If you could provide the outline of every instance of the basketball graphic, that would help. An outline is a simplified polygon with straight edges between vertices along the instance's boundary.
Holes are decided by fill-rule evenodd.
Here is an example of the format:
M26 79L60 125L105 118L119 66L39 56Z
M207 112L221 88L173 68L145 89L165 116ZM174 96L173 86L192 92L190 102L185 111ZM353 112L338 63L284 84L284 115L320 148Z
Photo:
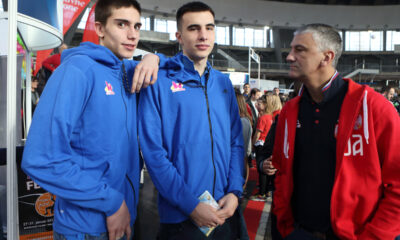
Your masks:
M35 205L36 212L40 215L44 217L53 217L54 215L54 205L56 197L56 196L48 192L43 194L36 200Z

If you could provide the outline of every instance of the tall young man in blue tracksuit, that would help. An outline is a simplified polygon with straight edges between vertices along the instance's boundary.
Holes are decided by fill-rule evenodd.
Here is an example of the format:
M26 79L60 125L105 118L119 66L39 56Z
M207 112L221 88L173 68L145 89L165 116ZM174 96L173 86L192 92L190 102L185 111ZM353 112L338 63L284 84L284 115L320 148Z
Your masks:
M199 230L198 226L217 227L207 239L236 239L236 217L232 217L238 205L238 197L242 194L243 178L243 140L241 123L234 91L229 78L211 67L207 60L214 46L215 32L214 11L202 2L190 2L181 7L177 12L178 31L176 35L183 51L169 60L167 71L159 71L159 81L151 87L141 92L139 106L139 139L145 162L154 183L159 192L159 208L160 222L159 239L205 239L205 235ZM199 197L206 191L209 192L219 204L219 210L199 201Z
M147 63L153 66L151 69L123 59L131 58L139 40L141 6L134 0L98 0L95 12L96 21L95 26L101 44L83 43L78 47L65 51L62 55L62 64L54 72L48 82L34 115L23 157L22 168L39 185L56 196L54 224L53 223L54 239L74 240L79 239L120 239L131 234L131 228L135 221L138 199L140 167L137 138L136 103L136 95L129 92L133 73L135 67L135 73L146 77L145 86L152 74L158 70L158 56L151 56ZM135 91L142 86L143 81L137 81L137 74L133 79ZM140 71L140 68L149 70Z

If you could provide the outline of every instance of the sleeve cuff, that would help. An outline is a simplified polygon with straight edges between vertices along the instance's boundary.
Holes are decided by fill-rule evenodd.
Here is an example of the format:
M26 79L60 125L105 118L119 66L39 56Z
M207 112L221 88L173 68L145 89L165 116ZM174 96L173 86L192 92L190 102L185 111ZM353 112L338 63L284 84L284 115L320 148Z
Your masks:
M155 54L159 57L159 68L166 68L166 63L168 62L168 58L164 55L160 53Z
M105 201L104 207L105 207L104 211L107 217L112 215L119 210L124 200L124 196L119 192L113 189L110 189L109 194L106 195L108 196L104 199Z
M200 202L200 200L192 196L192 194L184 194L184 198L183 196L180 201L181 201L180 209L188 216L190 216L190 215L196 207Z

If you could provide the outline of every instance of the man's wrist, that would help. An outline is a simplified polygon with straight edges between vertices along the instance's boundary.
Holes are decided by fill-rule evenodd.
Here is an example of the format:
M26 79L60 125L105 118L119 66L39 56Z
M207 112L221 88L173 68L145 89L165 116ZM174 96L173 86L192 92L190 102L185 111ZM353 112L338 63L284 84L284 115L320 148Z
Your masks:
M230 192L228 192L234 194L239 200L242 194L242 192L235 190Z

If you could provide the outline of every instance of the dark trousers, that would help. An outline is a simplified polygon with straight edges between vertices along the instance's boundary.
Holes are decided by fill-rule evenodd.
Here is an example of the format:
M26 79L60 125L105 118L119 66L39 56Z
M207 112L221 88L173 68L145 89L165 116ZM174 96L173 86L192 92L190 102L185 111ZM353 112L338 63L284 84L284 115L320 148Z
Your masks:
M260 172L259 166L257 166L257 170L259 179L259 194L261 195L265 195L269 189L268 190L268 185L271 181L271 177L273 176L268 176L261 171ZM260 152L262 148L262 146L257 146L256 145L255 150L256 155L260 154Z
M298 224L295 224L295 230L285 238L283 239L286 240L339 240L339 238L335 236L335 235L332 229L330 229L326 232L324 234L315 232L313 232L302 227Z
M174 224L165 224L161 223L157 239L160 240L222 240L236 240L238 237L238 230L240 226L239 217L237 210L234 215L226 220L224 224L215 228L213 232L207 237L199 229L193 222L189 219L180 223Z

